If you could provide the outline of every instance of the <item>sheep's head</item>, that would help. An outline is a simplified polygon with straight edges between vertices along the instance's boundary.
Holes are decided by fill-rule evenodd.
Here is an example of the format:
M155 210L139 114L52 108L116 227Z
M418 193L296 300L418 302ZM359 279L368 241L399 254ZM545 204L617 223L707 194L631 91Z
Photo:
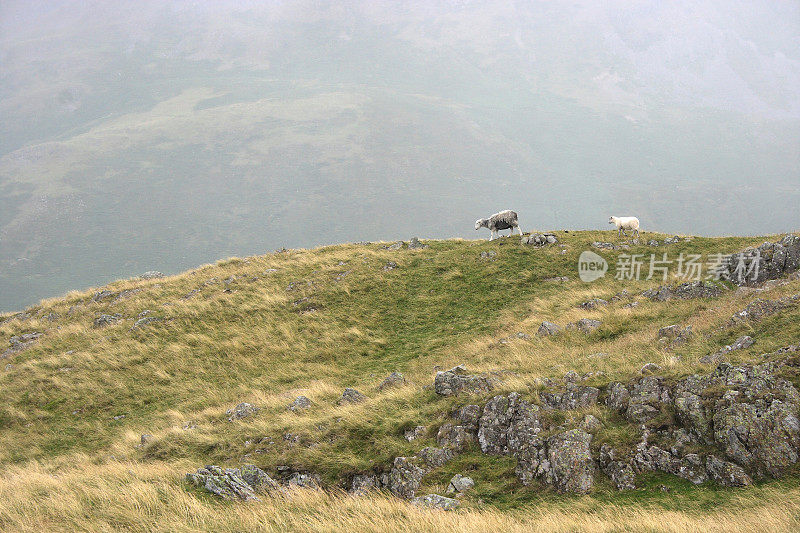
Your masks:
M611 224L615 224L615 218L617 217L611 216L608 223Z
M488 227L488 219L484 218L482 218L475 221L475 229L477 230L481 228L482 227Z

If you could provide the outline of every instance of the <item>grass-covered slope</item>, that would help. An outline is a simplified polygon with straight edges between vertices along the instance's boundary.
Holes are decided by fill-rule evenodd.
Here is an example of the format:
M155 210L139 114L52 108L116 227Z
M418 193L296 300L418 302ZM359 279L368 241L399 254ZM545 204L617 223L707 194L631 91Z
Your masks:
M727 355L732 362L748 362L800 339L800 310L793 308L756 322L722 328L733 314L758 297L773 299L800 292L800 282L794 281L757 293L732 289L715 299L657 302L635 295L661 281L619 281L612 278L617 252L600 251L613 265L607 278L588 284L577 279L577 256L594 241L612 239L610 232L558 232L559 246L520 246L518 238L489 242L431 241L425 250L387 250L383 244L345 245L227 260L165 279L120 281L96 290L45 301L21 315L0 317L0 353L15 334L44 333L28 348L4 357L0 371L0 502L0 529L122 528L164 530L337 529L463 529L486 530L481 524L505 524L504 529L596 529L672 527L676 530L724 526L739 530L759 516L759 525L780 529L798 525L800 493L795 476L738 491L724 490L709 484L698 487L673 476L652 475L633 493L618 493L602 482L588 497L560 496L543 486L523 487L514 476L514 460L467 453L426 477L424 487L441 492L452 474L469 472L477 484L459 512L447 517L422 513L382 497L355 500L334 494L308 494L234 507L187 489L181 474L204 464L254 463L270 472L283 465L320 474L327 487L343 486L352 474L388 467L395 456L409 455L434 442L435 429L463 399L439 398L431 388L435 370L463 363L471 370L493 373L501 390L535 393L539 377L559 378L568 370L595 374L588 383L600 384L632 378L647 361L659 364L668 379L711 370L697 360L747 333L757 341L752 347ZM657 248L634 247L630 253L704 254L731 253L776 237L695 239ZM605 426L596 441L623 445L636 440L635 428L601 405L589 409ZM543 319L563 325L582 318L601 319L601 328L588 335L573 330L545 339L534 335ZM671 324L693 325L695 336L669 352L656 342L658 328ZM594 297L608 300L625 288L635 297L590 311L577 305ZM231 423L225 411L246 400L260 409L255 415ZM363 404L339 406L335 403L345 387L355 387L369 398ZM403 372L407 385L381 391L376 388L391 371ZM298 414L285 408L300 393L311 399L312 407ZM420 424L430 428L424 438L408 443L404 431ZM94 326L102 314L119 316L107 326ZM160 320L133 327L143 312ZM532 336L498 343L520 331ZM567 275L565 283L548 279ZM141 446L141 434L152 436ZM637 299L634 309L623 305Z

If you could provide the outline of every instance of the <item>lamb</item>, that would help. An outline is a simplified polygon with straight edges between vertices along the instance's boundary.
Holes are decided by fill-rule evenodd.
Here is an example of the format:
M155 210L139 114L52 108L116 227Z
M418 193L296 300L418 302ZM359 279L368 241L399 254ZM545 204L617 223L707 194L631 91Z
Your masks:
M499 236L498 231L507 229L511 230L510 235L513 235L514 227L518 230L521 236L523 233L518 222L518 217L516 212L510 210L506 210L494 214L489 217L476 220L475 225L475 229L477 230L483 227L487 228L491 231L490 241Z
M639 222L638 218L634 217L619 217L611 216L609 219L609 224L615 224L618 230L618 237L625 234L625 230L632 230L637 238L639 235Z

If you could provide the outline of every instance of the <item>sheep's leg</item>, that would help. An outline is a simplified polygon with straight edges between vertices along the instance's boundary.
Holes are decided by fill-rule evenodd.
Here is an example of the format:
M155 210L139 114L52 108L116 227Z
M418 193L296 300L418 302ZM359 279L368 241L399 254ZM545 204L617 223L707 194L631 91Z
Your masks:
M517 224L516 228L519 232L519 235L522 236L523 234L523 232L520 226L518 225ZM513 234L513 228L512 230L512 236Z
M496 237L496 231L494 230L490 230L490 241L494 240Z

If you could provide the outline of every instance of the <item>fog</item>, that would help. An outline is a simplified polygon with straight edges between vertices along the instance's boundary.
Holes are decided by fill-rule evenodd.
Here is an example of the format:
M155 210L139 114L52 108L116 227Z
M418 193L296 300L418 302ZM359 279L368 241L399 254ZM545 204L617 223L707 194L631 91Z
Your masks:
M608 215L637 215L643 230L708 235L779 233L800 229L800 4L788 1L612 2L416 2L22 1L0 2L0 311L19 309L44 298L153 270L172 273L221 258L343 242L405 238L487 237L473 230L474 219L504 209L515 209L525 230L608 229Z

